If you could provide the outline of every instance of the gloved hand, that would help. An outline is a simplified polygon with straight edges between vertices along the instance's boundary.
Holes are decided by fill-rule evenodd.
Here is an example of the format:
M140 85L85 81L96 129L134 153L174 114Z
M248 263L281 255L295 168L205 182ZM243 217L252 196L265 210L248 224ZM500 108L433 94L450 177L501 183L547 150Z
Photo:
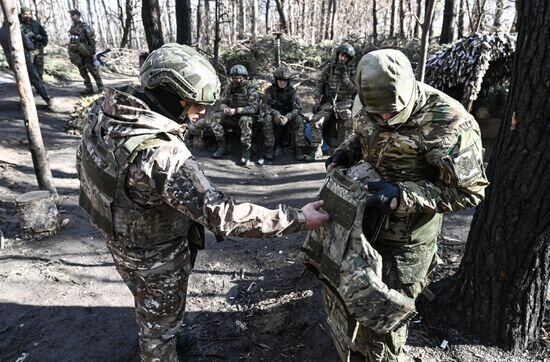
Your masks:
M398 208L400 200L400 190L398 185L392 182L386 181L381 181L377 182L368 182L366 190L374 194L366 201L365 207L377 207L382 213L388 214Z
M280 124L280 125L284 126L288 122L288 118L285 116L280 116L279 120Z
M338 62L336 65L336 69L342 73L347 73L347 69L346 64L342 62Z
M332 168L339 166L349 166L349 159L345 151L340 150L335 152L325 161L325 166L327 170L328 171L332 170Z

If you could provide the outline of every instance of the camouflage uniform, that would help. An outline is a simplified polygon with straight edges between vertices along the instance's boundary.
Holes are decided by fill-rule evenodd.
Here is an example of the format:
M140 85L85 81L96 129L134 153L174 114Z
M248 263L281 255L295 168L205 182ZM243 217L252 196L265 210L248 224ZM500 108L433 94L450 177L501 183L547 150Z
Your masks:
M264 132L265 144L268 149L273 149L275 142L274 132L273 129L274 125L285 125L281 123L281 116L287 117L285 122L289 122L294 132L294 139L296 149L305 147L304 124L304 119L301 113L301 103L295 88L289 83L283 90L276 86L276 80L274 84L267 88L265 92L263 105L265 106L262 123Z
M198 104L214 102L219 93L219 83L214 69L205 58L191 48L177 44L168 44L151 53L142 67L140 77L145 89L143 93L129 87L118 90L108 88L104 96L93 105L77 156L77 169L81 183L79 203L95 225L104 233L118 271L134 295L142 361L169 362L178 360L175 345L175 337L182 325L185 305L188 276L192 268L194 254L190 247L199 248L203 239L203 224L217 234L253 237L274 237L303 230L305 221L303 211L282 205L274 211L249 203L237 204L214 187L207 178L183 142L186 126L174 121L178 117L166 115L165 108L146 92L178 84L177 94Z
M214 113L211 120L211 127L215 137L218 142L225 142L225 133L224 126L237 127L240 129L240 137L243 150L248 150L251 148L254 117L258 115L260 104L260 97L257 87L252 81L247 80L243 80L239 83L231 82L222 95L220 102L220 111ZM223 114L223 109L227 107L236 109L236 114L232 116Z
M414 80L414 74L409 62L401 52L393 50L380 50L365 55L359 64L357 82L360 86L359 95L364 106L354 121L354 133L334 153L343 152L350 166L364 159L372 164L384 179L395 183L400 189L399 206L389 216L373 246L381 254L383 261L382 281L389 287L414 300L425 286L427 276L436 264L437 237L440 231L443 212L452 212L477 205L484 198L484 190L488 183L483 168L481 139L478 124L460 103L443 93L429 86ZM407 334L407 325L387 334L379 334L358 321L345 311L335 311L334 297L324 292L323 300L329 316L340 315L339 322L342 326L356 325L354 350L363 360L372 361L400 361ZM345 264L349 270L343 272L352 275L361 270L354 270L361 262ZM395 113L393 117L385 121L376 115L385 112ZM345 345L346 341L335 341ZM393 67L388 71L389 63Z
M344 130L339 132L338 139L345 139L351 135L352 131L352 123L351 110L354 97L356 93L356 87L354 83L355 76L355 72L349 61L346 63L335 61L327 65L323 70L317 82L315 93L315 97L320 100L320 105L321 109L312 118L312 128L311 143L313 147L318 147L322 142L322 131L324 123L334 116L336 116L339 129Z
M48 94L43 82L32 62L30 51L33 49L33 44L26 35L22 31L22 38L25 58L29 79L32 85L43 99L46 103L50 104L51 98ZM0 44L3 49L9 66L13 71L13 64L12 60L11 47L9 39L9 31L7 23L6 21L0 29Z
M88 73L90 73L94 79L97 85L98 91L102 91L104 86L98 69L93 64L93 57L96 52L96 45L95 34L92 28L87 24L81 21L77 21L79 22L73 23L69 31L70 43L69 41L68 52L71 63L78 67L79 72L84 81L85 86L87 91L93 92L93 87Z
M41 79L43 78L44 66L44 49L48 43L48 36L46 32L39 22L33 19L28 22L20 18L20 22L22 33L26 35L28 39L32 42L34 49L30 51L31 60L38 74Z

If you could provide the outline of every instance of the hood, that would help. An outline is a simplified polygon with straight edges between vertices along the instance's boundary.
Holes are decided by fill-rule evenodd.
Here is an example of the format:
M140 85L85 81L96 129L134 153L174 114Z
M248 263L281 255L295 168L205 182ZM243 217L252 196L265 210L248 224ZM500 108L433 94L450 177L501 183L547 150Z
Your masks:
M371 52L363 56L358 65L357 72L358 95L363 106L368 113L396 113L396 115L387 121L381 121L388 126L395 126L404 123L412 114L416 104L418 90L414 72L410 63L406 56L400 51L392 49L384 49ZM376 121L380 124L380 119Z
M187 125L182 125L158 113L154 112L148 107L146 103L129 93L113 88L107 88L105 92L105 97L101 108L103 112L102 128L113 126L109 132L111 137L126 137L135 135L165 133L170 133L176 135L183 135Z

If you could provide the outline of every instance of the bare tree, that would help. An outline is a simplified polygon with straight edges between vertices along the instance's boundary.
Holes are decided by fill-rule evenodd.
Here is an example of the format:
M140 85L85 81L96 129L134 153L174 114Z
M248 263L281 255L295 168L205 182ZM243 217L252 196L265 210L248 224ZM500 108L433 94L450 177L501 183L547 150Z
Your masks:
M276 2L277 10L279 14L280 24L281 31L285 33L288 33L288 27L283 5L284 5L283 0L275 0Z
M143 25L146 30L145 33L149 51L150 52L161 47L164 43L162 29L161 16L159 4L158 0L142 0L142 9L141 13ZM176 3L183 3L186 1L178 1ZM189 28L190 26L190 20L189 22ZM190 34L190 28L189 31Z
M177 32L176 39L177 43L191 45L192 43L192 28L191 15L192 11L191 6L191 0L176 0L175 8L176 10L176 22Z
M258 0L252 0L251 17L250 16L251 26L251 37L253 41L256 41L257 37L257 20L256 20L258 12Z
M377 28L378 24L377 13L377 0L372 0L372 23L373 21L372 30L372 35L373 43L377 44L378 37L378 33Z
M417 69L417 79L422 82L424 80L425 70L426 61L429 42L429 36L430 30L432 23L434 6L435 0L426 0L425 7L425 13L424 20L422 24L422 31L421 46L420 57Z
M440 39L440 44L445 44L452 43L454 40L455 26L454 28L456 17L455 9L456 5L456 0L445 0L444 13L443 18L442 29Z
M390 26L390 30L389 34L391 38L392 37L395 35L395 14L396 0L391 0Z

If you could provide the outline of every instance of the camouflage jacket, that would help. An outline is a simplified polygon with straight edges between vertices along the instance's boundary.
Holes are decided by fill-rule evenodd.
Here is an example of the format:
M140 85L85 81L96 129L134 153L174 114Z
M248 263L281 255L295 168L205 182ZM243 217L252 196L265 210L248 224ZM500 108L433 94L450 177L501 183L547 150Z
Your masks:
M129 166L120 165L119 170L126 170L116 178L124 180L124 194L135 206L124 205L120 210L131 207L148 209L162 207L166 205L180 212L182 220L193 220L207 227L217 234L252 237L273 237L304 230L305 218L301 210L283 204L273 210L249 203L238 203L218 190L206 177L198 163L192 156L182 140L185 125L181 125L151 110L144 101L126 92L108 88L101 107L94 107L90 116L94 130L87 128L77 155L77 169L81 181L88 184L80 186L92 192L99 184L94 185L94 176L82 167L84 151L88 151L89 137L101 135L101 142L113 151L108 153L116 156L118 147L130 138L145 134L160 135L165 134L170 142L164 142L152 147L145 146L135 148L136 152L128 158ZM108 166L99 154L87 152L87 157L92 158L96 165ZM144 223L161 222L163 220L140 220ZM140 92L130 90L134 95ZM119 207L115 203L111 209ZM131 234L131 230L125 234Z
M484 197L484 190L488 183L485 175L482 157L482 147L479 126L473 117L455 100L440 91L421 83L417 83L417 99L411 116L392 125L372 117L363 109L354 120L354 134L337 149L346 153L353 164L363 159L371 163L386 180L396 182L401 191L399 208L390 216L390 224L386 226L381 238L388 240L423 243L435 238L441 225L433 225L433 229L426 232L426 238L418 238L418 230L426 226L439 213L456 211L478 205Z
M70 40L68 49L70 53L78 53L82 54L84 49L90 56L96 53L96 46L95 33L91 27L87 24L81 21L76 22L78 23L73 23L69 31L69 40Z
M45 30L37 20L31 19L30 22L21 21L20 24L22 32L24 33L33 44L33 48L39 48L47 46L48 42L48 36Z
M264 96L264 101L263 103L268 113L271 109L279 111L282 115L286 115L289 119L301 112L301 103L296 90L293 86L289 84L283 89L279 88L274 84L266 89Z
M323 69L318 79L314 93L315 98L319 100L323 103L332 102L333 98L336 102L348 100L353 100L357 90L354 82L355 76L355 70L347 64L332 62L327 65Z
M236 108L236 115L254 115L258 114L260 106L260 96L256 85L252 82L248 80L244 80L239 83L230 82L223 92L219 101L221 110L227 107Z

